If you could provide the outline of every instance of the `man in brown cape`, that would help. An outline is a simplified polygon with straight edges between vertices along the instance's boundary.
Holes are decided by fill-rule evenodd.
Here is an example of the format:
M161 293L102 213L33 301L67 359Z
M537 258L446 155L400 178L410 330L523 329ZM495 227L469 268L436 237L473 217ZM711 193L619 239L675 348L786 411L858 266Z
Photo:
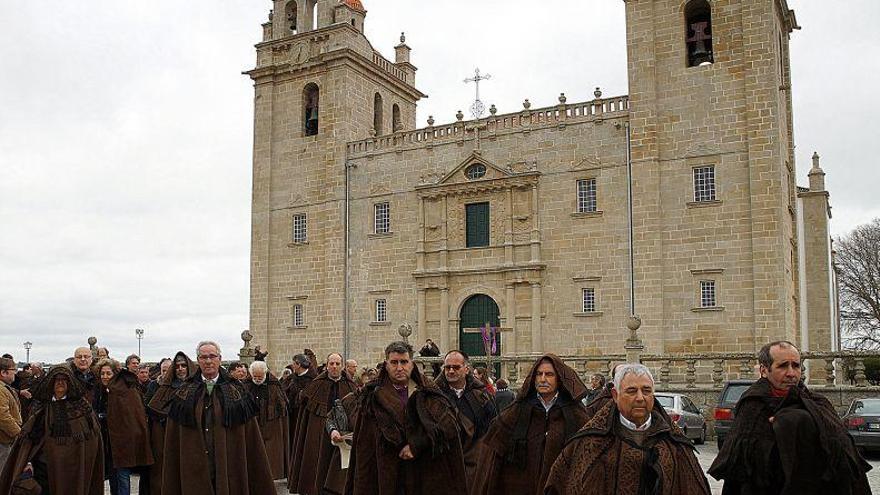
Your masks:
M483 383L475 378L471 372L469 357L463 351L453 350L448 352L444 358L443 367L443 374L435 380L437 386L458 411L465 435L463 442L463 447L469 486L474 484L475 469L479 456L479 441L486 433L492 420L497 416L494 400Z
M641 364L626 364L617 368L612 391L613 401L605 404L573 438L566 446L553 465L544 493L550 495L710 495L709 487L695 454L691 442L670 419L660 404L654 401L654 380L649 370Z
M377 379L366 384L360 392L346 490L348 495L394 495L465 494L468 490L460 438L460 428L455 409L430 380L420 374L412 360L412 348L406 342L394 342L385 349L385 364Z
M287 399L278 380L269 370L265 361L254 361L249 368L251 378L244 382L245 388L253 397L259 410L257 417L266 451L268 456L273 479L285 479L289 460L288 453L289 440L288 435L288 408Z
M49 371L47 375L34 390L33 395L36 401L30 417L13 445L9 458L0 476L0 495L9 495L29 481L21 477L32 477L41 487L42 493L56 495L104 495L104 460L100 427L91 406L84 397L82 389L68 366L56 366Z
M299 394L317 375L309 357L304 354L296 354L292 360L292 364L287 367L293 371L286 379L281 382L282 389L286 394L288 402L288 420L289 424L288 431L289 440L288 451L288 457L292 458L294 451L294 442L296 438L296 434L297 422L299 414ZM288 470L287 475L288 479L292 478L292 474Z
M763 346L758 355L761 378L744 393L737 404L733 426L709 472L715 479L724 480L723 495L767 495L788 494L857 495L871 493L865 473L871 468L858 453L850 436L831 403L825 397L812 393L801 381L801 361L798 349L788 341L777 341Z
M185 383L187 379L198 371L198 366L182 351L176 354L168 370L158 376L156 380L149 385L145 399L150 422L151 445L155 463L151 466L149 477L150 495L162 495L162 473L164 457L165 434L168 414L174 393Z
M332 353L327 357L326 370L318 376L300 393L297 424L297 430L288 485L290 492L305 495L316 495L323 492L325 485L329 484L338 494L344 486L344 480L327 478L335 448L331 441L330 435L326 430L326 420L336 401L357 390L356 384L343 369L344 359L339 353ZM334 469L334 474L341 475L340 471Z
M196 347L199 370L174 392L168 412L165 440L165 456L163 464L162 495L270 495L276 493L263 441L251 441L260 438L261 434L255 417L257 412L253 399L240 382L230 377L220 366L222 358L219 345L206 340Z
M472 493L476 495L507 494L529 495L542 493L550 468L567 440L579 430L586 420L582 399L586 393L586 387L573 369L563 363L559 357L553 354L547 354L537 359L525 381L514 403L507 407L492 424L484 438L477 470L476 482Z

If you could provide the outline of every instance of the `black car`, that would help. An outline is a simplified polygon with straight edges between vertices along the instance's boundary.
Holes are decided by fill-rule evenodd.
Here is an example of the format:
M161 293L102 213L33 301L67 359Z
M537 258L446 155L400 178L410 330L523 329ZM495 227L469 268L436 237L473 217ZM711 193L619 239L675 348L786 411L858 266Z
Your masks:
M846 413L842 418L855 442L856 446L863 450L875 450L880 449L880 399L874 399L865 398L854 400Z
M732 380L725 383L724 387L720 393L718 403L714 410L715 430L718 448L721 449L726 436L733 424L735 407L744 392L755 383L755 380Z

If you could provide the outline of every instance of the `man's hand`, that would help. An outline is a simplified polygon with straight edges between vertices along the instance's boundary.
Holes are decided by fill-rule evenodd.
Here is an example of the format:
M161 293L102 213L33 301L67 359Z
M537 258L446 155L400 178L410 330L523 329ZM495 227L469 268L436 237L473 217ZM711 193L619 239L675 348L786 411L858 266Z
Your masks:
M344 441L343 436L336 430L332 430L330 434L331 441L334 443L340 443Z
M19 393L20 397L22 397L26 399L30 399L32 398L32 394L29 391L29 389L23 389L25 390L20 390Z
M414 456L409 445L407 443L402 449L399 454L399 458L405 460L410 460L414 458Z

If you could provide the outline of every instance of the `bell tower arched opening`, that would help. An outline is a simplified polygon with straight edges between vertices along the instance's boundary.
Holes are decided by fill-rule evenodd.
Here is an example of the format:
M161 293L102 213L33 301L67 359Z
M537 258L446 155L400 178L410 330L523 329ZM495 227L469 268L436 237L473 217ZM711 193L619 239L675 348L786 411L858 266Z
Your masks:
M707 0L690 0L685 7L685 28L688 67L692 67L714 63L712 36L712 23L711 6Z
M304 87L303 98L303 104L304 114L303 127L305 136L314 136L318 134L319 126L319 104L320 98L318 85L314 83L310 83Z

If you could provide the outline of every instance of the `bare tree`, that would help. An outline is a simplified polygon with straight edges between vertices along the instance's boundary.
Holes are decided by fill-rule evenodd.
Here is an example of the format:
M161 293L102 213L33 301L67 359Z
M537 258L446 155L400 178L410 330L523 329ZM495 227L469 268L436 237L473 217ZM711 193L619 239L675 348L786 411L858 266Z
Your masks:
M864 350L880 350L880 217L867 224L859 226L848 236L838 240L835 260L840 290L840 314L842 322L843 338L846 347Z

